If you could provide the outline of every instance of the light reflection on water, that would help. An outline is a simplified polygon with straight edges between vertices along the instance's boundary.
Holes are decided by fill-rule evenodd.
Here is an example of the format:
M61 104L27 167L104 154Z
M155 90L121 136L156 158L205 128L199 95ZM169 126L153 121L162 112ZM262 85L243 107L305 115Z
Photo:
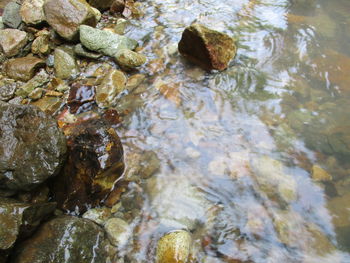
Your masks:
M350 155L350 127L348 115L350 52L346 44L350 38L350 30L342 32L350 23L348 12L350 5L347 1L259 0L198 1L176 0L150 0L142 2L146 16L134 22L127 35L145 42L143 51L150 61L142 70L149 78L148 87L140 93L134 92L140 97L133 111L126 120L123 141L127 152L134 147L154 151L162 161L160 172L142 183L145 201L142 208L142 217L134 219L140 225L135 231L135 240L124 253L131 262L153 262L155 240L164 232L180 228L188 229L193 233L197 247L196 258L198 262L350 262L350 242L349 191L350 187L348 159ZM203 23L210 27L227 33L236 38L239 47L237 56L231 67L225 71L208 74L183 60L176 50L183 28L195 21ZM324 182L317 182L310 176L315 166L323 167L333 178ZM160 91L162 85L169 89ZM211 242L202 243L209 238Z

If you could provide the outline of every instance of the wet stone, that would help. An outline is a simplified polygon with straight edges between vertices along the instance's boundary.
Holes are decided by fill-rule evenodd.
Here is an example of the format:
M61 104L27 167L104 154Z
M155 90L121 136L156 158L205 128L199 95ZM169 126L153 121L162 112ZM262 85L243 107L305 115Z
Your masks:
M31 79L39 68L45 66L45 62L41 59L32 56L28 56L26 57L16 58L8 60L4 65L4 71L7 76L11 78L16 80L27 81Z
M19 236L22 238L26 236L32 232L39 224L42 219L49 215L55 210L56 204L54 203L44 203L32 204L24 203L17 201L13 199L4 198L0 198L0 237L0 251L8 249L12 247L16 241Z
M312 170L312 179L315 181L330 181L332 180L332 176L325 170L321 167L317 165L313 165Z
M40 227L40 229L30 238L19 245L16 249L14 256L13 263L45 263L43 262L60 263L64 262L67 263L103 263L107 262L107 254L105 250L106 241L104 237L104 233L102 229L90 220L67 216L62 216L51 220Z
M24 98L28 96L34 89L44 86L45 84L49 82L49 76L43 68L42 70L37 73L33 78L23 85L17 89L16 94L18 96L20 96Z
M65 139L61 131L58 129L56 121L35 107L26 105L12 105L4 103L0 105L0 180L1 184L0 189L8 189L16 191L21 190L30 190L39 185L49 178L56 175L59 171L63 162L66 150L66 146Z
M186 28L179 43L178 49L181 54L190 61L200 66L206 70L210 70L214 69L219 70L223 70L227 68L229 63L234 57L236 53L236 47L233 39L229 36L225 34L208 28L200 24L193 24Z
M95 101L95 87L90 85L82 85L78 83L75 83L71 86L67 102L67 104L71 113L80 113L90 109L94 105Z
M116 132L108 121L94 118L86 121L78 121L65 127L64 131L67 137L68 153L68 158L62 173L58 176L53 184L53 189L59 206L64 210L72 211L79 214L85 212L88 208L93 208L100 204L107 196L113 187L117 179L121 176L124 169L123 158L123 149L119 138Z
M100 208L94 208L89 210L84 213L82 217L93 221L97 224L103 226L106 222L111 216L111 209L109 208L104 207Z
M109 9L114 1L115 0L88 0L88 3L92 6L100 10L105 10Z
M47 0L44 5L44 9L46 20L53 28L59 35L67 40L72 40L76 39L79 30L79 26L84 24L87 25L95 26L98 21L100 17L100 13L83 0Z
M132 69L140 66L144 64L144 62L145 64L147 59L145 55L137 53L131 50L126 49L122 49L124 50L119 51L115 57L116 60L119 65L123 68L128 69Z
M21 5L15 1L12 1L6 5L4 9L2 17L3 23L7 26L11 28L18 28L20 25L22 21L22 19L20 13L20 9Z
M26 32L15 29L2 29L4 30L0 30L0 44L1 48L4 52L4 54L8 57L16 56L25 45L27 44L28 40L27 34Z
M150 177L158 171L160 167L160 161L155 152L151 151L130 151L125 156L125 162L126 166L124 176L125 179L130 181L137 180L141 178L146 179Z
M40 23L44 21L45 20L45 16L44 12L43 7L45 0L24 0L21 5L20 14L23 20L26 24L35 25Z
M126 89L130 92L137 88L141 83L145 80L146 76L142 74L136 74L131 76L130 76L127 81L126 85Z
M113 245L118 247L122 247L126 245L129 238L130 238L131 234L130 227L128 223L123 220L119 218L110 218L105 224L104 228L107 234L108 238Z
M50 97L46 96L30 104L34 105L40 109L44 112L50 115L51 115L57 111L60 107L62 103L63 103L61 99L56 97Z
M192 244L192 239L190 234L186 231L179 230L177 231L171 232L165 235L158 241L157 246L156 262L159 263L184 263L188 262L189 257Z

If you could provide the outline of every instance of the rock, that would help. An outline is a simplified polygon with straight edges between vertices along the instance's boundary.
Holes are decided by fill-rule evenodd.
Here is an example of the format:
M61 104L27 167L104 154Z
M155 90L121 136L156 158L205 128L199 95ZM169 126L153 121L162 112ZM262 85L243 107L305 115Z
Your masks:
M119 19L118 19L116 24L114 28L114 32L120 35L124 35L126 27L127 27L128 21L122 18L121 18Z
M160 168L160 161L155 152L151 151L137 151L133 150L125 155L125 163L126 165L124 175L125 180L133 181L141 178L146 179L150 177L157 172Z
M206 70L210 70L214 69L219 70L223 70L228 67L228 63L233 59L236 53L236 48L234 40L226 34L216 31L210 29L202 25L198 24L193 24L186 28L179 43L178 48L180 53L186 58L190 61L200 66Z
M33 91L28 94L28 98L30 98L32 100L36 100L40 99L43 95L44 89L40 88L35 88Z
M39 68L45 66L45 64L44 60L31 56L25 56L27 57L16 58L8 60L4 65L4 71L7 76L11 78L16 80L27 81L31 79Z
M19 236L22 238L27 236L39 225L40 221L55 210L56 204L54 203L45 203L31 204L19 202L17 200L5 198L0 198L0 237L0 251L8 249L12 247L16 241Z
M143 74L137 74L130 76L127 81L126 85L126 89L130 92L137 88L145 79L147 77Z
M312 178L313 180L318 182L323 181L330 181L332 180L332 176L326 171L321 167L317 165L313 165L312 170Z
M11 99L15 96L15 92L17 87L16 83L12 80L0 80L0 100L3 101L8 101Z
M350 219L349 221L350 215L350 193L346 193L345 195L334 198L328 201L328 202L327 206L333 218L333 223L335 227L349 227L350 225Z
M90 50L94 51L113 57L121 50L126 49L131 49L131 50L135 49L137 45L137 41L111 32L97 29L90 27L91 26L81 25L80 28L80 40L83 45Z
M62 102L60 98L54 97L44 97L32 103L32 105L34 105L40 109L44 112L50 115L51 115L57 111L60 107L63 102Z
M20 14L22 18L23 21L27 24L32 25L36 25L44 21L45 21L45 16L43 8L45 1L46 0L24 0L22 3L20 10Z
M14 256L13 263L42 263L46 262L55 263L82 263L103 263L107 262L107 255L105 249L106 242L103 230L97 225L90 220L67 216L62 216L51 220L40 227L40 229L30 238L18 246L15 251Z
M88 3L92 6L98 9L103 11L109 9L114 1L115 0L88 0Z
M192 238L189 232L181 230L171 232L165 235L158 241L157 246L156 263L184 263L188 262L191 250L192 242Z
M93 208L100 204L106 197L113 187L117 179L121 176L124 169L123 158L123 149L119 137L109 122L101 119L91 119L86 121L77 121L77 123L66 126L64 131L67 137L68 153L68 158L62 173L58 176L53 184L53 188L59 206L64 210L73 211L76 213L81 213L85 212L87 208Z
M110 12L113 14L117 14L120 13L120 14L124 11L125 5L125 0L114 0L110 8Z
M40 35L33 41L32 45L31 50L33 54L38 54L47 55L50 53L51 49L49 44L50 40L50 35L49 31L43 30L41 32L40 30Z
M124 73L118 70L112 69L105 75L100 85L96 88L96 101L100 108L101 107L108 107L112 105L116 98L118 94L122 92L125 88L126 83L127 79Z
M101 14L97 10L93 8L83 0L47 0L44 5L44 9L46 20L53 28L59 35L67 40L76 40L80 25L88 25L95 26Z
M79 56L93 59L97 59L101 57L102 55L98 53L92 52L83 47L82 44L77 44L74 48L74 50L75 54Z
M107 234L108 238L113 245L118 247L122 247L126 245L128 240L131 236L131 231L130 227L127 222L119 218L110 218L105 224L104 228Z
M95 101L95 87L90 85L82 85L78 83L75 83L71 86L67 102L67 104L69 108L70 113L80 113L90 109L94 105Z
M6 5L4 9L2 19L4 24L11 28L18 28L20 25L22 21L22 19L20 13L20 9L21 5L18 3L14 1L12 1Z
M45 84L49 82L49 76L43 68L41 71L26 83L17 89L16 94L18 96L20 96L24 98L28 96L34 89L44 86Z
M23 190L28 191L42 183L48 178L56 175L59 171L63 162L66 150L66 146L65 139L62 133L58 128L55 120L45 114L34 106L24 105L20 105L0 104L0 189Z
M4 26L2 16L0 16L0 30L4 29Z
M0 30L0 46L4 53L7 57L11 57L17 55L23 47L27 44L28 40L27 34L26 32L15 29L2 29L4 30Z
M116 54L115 58L118 64L122 67L128 69L132 69L140 66L145 63L147 59L145 55L137 53L131 50L125 49L123 49Z
M57 77L63 79L68 79L74 76L78 73L78 67L76 63L74 53L72 47L68 47L64 46L66 47L59 47L55 49L54 54L54 65L56 76Z
M84 213L82 217L93 221L97 224L103 226L106 222L111 216L111 209L104 207L100 208L95 208L91 209Z
M255 173L253 173L254 179L256 180L259 190L266 194L268 197L273 198L276 196L282 200L287 203L291 203L297 199L297 185L295 179L291 175L287 174L283 171L283 165L280 161L273 159L268 156L263 156L253 159L252 165L255 169Z

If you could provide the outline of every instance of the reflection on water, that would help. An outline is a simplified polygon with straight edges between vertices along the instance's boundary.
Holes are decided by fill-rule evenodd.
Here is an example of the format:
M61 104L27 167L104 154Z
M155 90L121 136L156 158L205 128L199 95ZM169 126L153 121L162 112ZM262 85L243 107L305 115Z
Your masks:
M194 254L197 262L350 262L350 182L349 177L350 137L349 100L350 92L350 50L348 46L350 38L350 3L345 0L229 0L225 1L209 0L148 0L142 2L144 17L139 20L132 20L126 34L144 43L143 53L147 55L149 61L141 71L148 75L148 83L124 96L118 110L130 113L124 117L124 128L120 131L126 150L126 156L135 149L156 153L161 162L161 167L152 177L131 183L122 204L133 216L134 238L120 256L127 262L150 262L154 260L156 241L164 232L177 229L189 229L195 238ZM239 47L237 57L227 71L208 74L183 60L176 49L184 28L195 21L200 22L210 27L227 33L236 38ZM135 209L132 200L145 200Z

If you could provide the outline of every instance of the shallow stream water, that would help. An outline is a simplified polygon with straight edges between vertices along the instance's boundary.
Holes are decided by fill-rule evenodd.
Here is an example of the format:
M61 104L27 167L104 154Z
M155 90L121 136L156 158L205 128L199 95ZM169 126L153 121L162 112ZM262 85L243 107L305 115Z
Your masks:
M126 262L154 262L156 240L165 232L178 229L187 229L193 233L195 262L350 262L350 166L348 161L350 156L350 48L350 2L345 0L225 0L147 0L141 2L142 18L130 20L126 35L143 43L142 51L148 58L148 62L140 71L148 76L145 83L122 98L117 110L129 112L119 132L127 155L135 149L154 152L160 160L161 167L151 178L131 183L124 199L141 200L137 208L140 212L134 214L130 205L134 229L134 237L119 255ZM185 27L197 21L232 36L237 40L238 54L228 69L222 72L205 72L184 60L176 49Z

